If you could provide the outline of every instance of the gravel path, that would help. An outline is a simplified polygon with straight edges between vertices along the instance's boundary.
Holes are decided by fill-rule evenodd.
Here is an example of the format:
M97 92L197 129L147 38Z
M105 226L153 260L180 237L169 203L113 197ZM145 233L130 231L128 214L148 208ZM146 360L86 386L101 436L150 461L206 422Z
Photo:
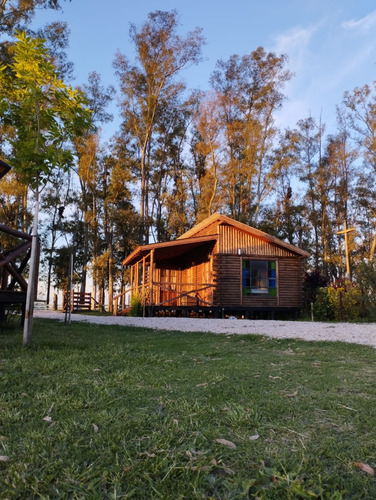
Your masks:
M342 323L332 324L316 322L249 320L222 319L176 318L166 317L147 318L129 317L101 316L92 316L76 314L71 314L71 320L76 321L109 325L132 326L166 330L176 330L190 332L196 331L224 334L258 334L276 338L295 338L312 341L338 341L368 345L376 348L376 323L360 324ZM52 311L41 311L34 312L35 317L64 320L64 313Z

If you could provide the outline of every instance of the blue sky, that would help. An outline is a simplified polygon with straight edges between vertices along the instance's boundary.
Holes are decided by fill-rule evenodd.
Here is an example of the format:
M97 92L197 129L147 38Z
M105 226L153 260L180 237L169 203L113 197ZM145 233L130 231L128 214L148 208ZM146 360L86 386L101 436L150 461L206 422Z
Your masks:
M104 83L117 85L112 65L117 50L127 55L132 60L133 48L128 35L130 22L141 26L150 11L177 9L183 33L200 26L207 41L203 50L205 61L198 66L187 71L182 75L190 88L207 89L209 77L219 59L226 59L233 54L246 55L262 45L266 50L286 54L289 59L288 68L296 74L285 89L288 99L278 117L280 126L294 126L298 120L311 115L317 119L321 116L330 131L335 125L335 106L341 103L344 91L376 81L376 3L372 0L191 0L181 1L161 0L74 0L64 4L64 14L45 14L38 19L59 19L67 21L71 31L69 56L75 65L75 84L79 85L86 81L89 73L94 70L101 74ZM105 136L111 135L116 129L117 120L103 131Z

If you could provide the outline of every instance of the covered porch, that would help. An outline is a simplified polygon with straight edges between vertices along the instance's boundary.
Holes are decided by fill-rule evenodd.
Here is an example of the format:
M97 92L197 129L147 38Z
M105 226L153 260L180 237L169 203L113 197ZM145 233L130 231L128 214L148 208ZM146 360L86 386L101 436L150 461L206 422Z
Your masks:
M129 313L132 299L137 298L143 309L143 315L151 315L157 310L179 309L183 310L202 307L209 308L214 306L213 257L213 251L218 237L211 235L141 246L136 248L123 262L123 266L129 267L129 278L126 290L114 297L114 314L120 315Z

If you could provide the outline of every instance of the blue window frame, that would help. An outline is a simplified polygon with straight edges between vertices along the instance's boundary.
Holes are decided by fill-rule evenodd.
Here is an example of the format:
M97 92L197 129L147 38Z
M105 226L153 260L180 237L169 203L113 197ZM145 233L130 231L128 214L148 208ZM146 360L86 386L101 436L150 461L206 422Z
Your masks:
M243 296L260 295L267 295L271 297L277 297L276 261L262 260L243 260L242 265L242 282Z

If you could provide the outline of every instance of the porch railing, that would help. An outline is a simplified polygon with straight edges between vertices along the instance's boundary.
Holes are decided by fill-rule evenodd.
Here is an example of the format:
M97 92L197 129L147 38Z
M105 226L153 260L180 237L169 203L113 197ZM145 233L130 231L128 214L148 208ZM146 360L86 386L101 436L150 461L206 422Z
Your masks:
M152 288L148 284L130 288L127 289L113 298L113 310L115 315L125 311L130 308L132 296L137 295L139 296L143 305L150 306L176 306L209 307L213 306L213 290L216 285L209 283L188 283L166 282L154 282Z

